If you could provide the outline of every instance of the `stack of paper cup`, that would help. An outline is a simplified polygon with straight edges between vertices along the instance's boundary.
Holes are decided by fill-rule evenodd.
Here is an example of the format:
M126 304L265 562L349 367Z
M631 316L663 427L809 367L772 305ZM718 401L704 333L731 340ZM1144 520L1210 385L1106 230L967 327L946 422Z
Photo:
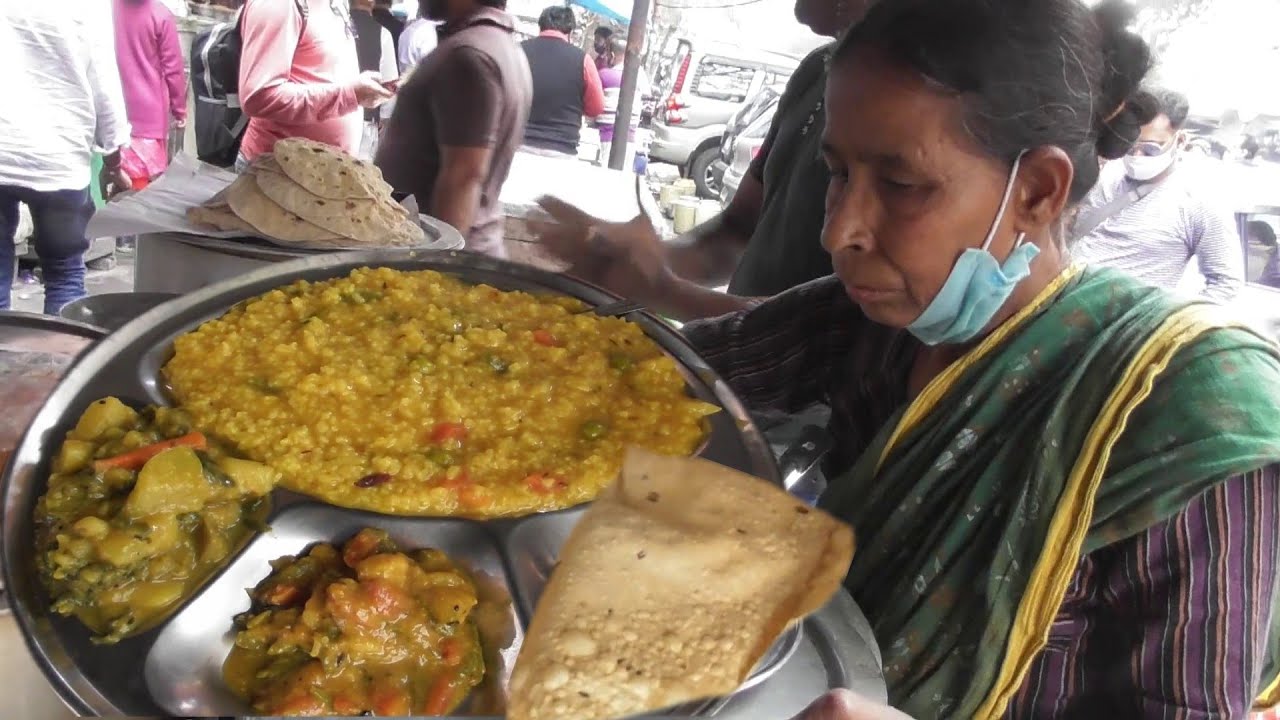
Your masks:
M683 234L693 229L697 224L697 212L699 203L696 198L680 197L673 201L673 229L678 234Z
M659 206L661 210L666 216L671 217L673 210L673 202L680 196L680 192L675 184L662 185L659 191Z

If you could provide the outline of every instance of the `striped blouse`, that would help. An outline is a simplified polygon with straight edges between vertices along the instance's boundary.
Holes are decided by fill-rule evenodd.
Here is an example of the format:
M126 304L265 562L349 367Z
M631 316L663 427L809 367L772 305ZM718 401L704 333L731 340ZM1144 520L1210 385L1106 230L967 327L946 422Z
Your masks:
M1274 466L1228 479L1192 501L1183 512L1145 532L1082 557L1051 630L1047 643L1006 713L1007 718L1146 718L1175 719L1244 718L1261 690L1261 666L1280 575L1280 469ZM833 478L849 467L898 407L907 402L906 377L917 344L909 334L867 323L834 278L822 278L744 313L686 325L683 332L752 410L794 412L819 402L832 407L830 429L837 443L825 471Z

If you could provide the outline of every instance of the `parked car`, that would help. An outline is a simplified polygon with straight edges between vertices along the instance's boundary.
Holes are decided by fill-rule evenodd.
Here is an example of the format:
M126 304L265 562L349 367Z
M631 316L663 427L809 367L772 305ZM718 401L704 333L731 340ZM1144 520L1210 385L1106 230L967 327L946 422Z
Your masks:
M744 176L748 171L751 163L760 152L778 106L779 96L775 94L773 98L762 106L753 121L734 136L729 150L720 188L720 198L722 205L727 205L736 193Z
M713 163L714 180L721 183L724 172L732 162L734 146L739 135L763 113L772 111L773 106L781 95L775 88L766 87L754 96L730 118L722 138L719 157Z
M680 166L685 176L694 179L700 197L719 198L719 185L714 166L728 122L748 101L767 86L780 94L799 61L798 57L722 44L681 39L666 68L659 72L659 101L653 125L654 136L650 149L650 159Z

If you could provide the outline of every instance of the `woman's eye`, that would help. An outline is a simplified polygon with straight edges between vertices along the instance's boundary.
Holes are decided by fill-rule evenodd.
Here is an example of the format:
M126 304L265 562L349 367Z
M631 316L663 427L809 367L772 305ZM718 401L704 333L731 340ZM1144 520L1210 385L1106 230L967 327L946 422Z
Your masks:
M831 177L843 180L847 180L849 175L848 169L843 167L830 167L829 165L828 169Z
M903 191L912 189L916 186L912 183L888 177L881 176L879 180L882 185L892 190Z

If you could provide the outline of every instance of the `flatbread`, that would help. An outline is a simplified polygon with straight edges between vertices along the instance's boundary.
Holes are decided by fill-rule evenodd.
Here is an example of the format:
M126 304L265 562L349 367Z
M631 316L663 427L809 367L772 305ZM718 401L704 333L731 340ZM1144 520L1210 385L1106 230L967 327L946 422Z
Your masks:
M220 193L224 197L220 200L212 199L204 205L190 207L186 212L187 217L193 222L222 231L241 232L251 235L260 234L257 229L237 216L225 202L225 193Z
M282 242L313 243L342 241L341 236L319 227L282 208L262 193L252 173L247 172L236 179L226 190L226 201L233 213L252 226L257 232Z
M307 190L323 198L340 200L389 198L393 189L382 177L381 172L373 164L358 159L333 146L302 138L288 138L277 141L273 149L274 156L285 174Z
M824 605L840 586L853 555L853 531L844 523L795 499L777 486L701 459L664 457L634 448L629 450L618 481L603 491L572 532L534 614L509 684L509 720L598 720L643 713L735 691L787 626Z
M335 199L319 196L296 182L283 172L275 172L279 161L269 161L253 169L252 174L260 191L275 204L290 213L337 236L348 238L363 244L376 245L409 245L421 243L423 236L421 229L411 222L404 208L391 201L389 197L376 199Z

